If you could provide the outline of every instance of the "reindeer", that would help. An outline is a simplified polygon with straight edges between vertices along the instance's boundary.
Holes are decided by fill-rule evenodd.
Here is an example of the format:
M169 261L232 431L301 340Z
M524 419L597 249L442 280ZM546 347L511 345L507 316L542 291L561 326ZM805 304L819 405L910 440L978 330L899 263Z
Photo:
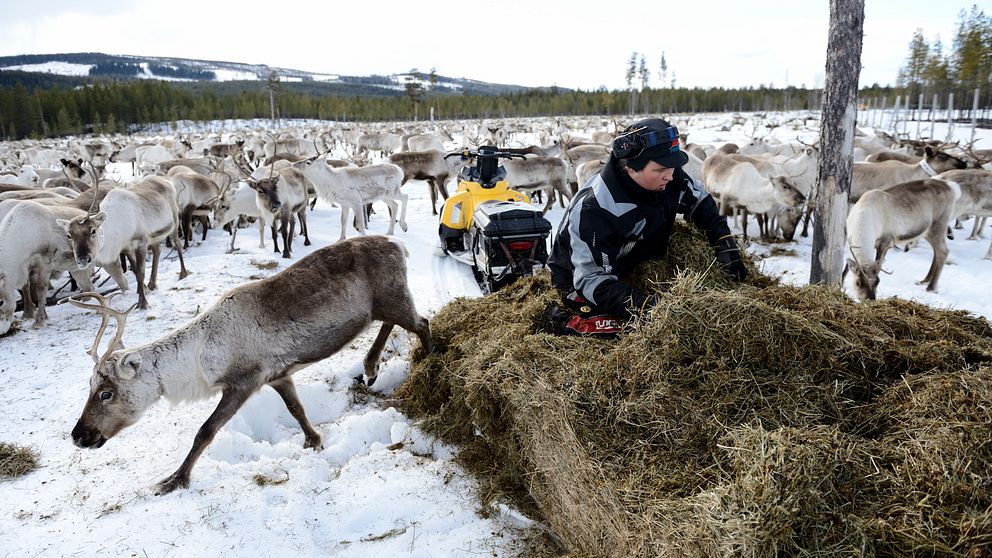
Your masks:
M873 163L854 163L850 197L850 202L855 203L867 191L901 183L917 180L923 180L949 170L966 168L966 161L926 145L924 158L917 164L907 163L895 160Z
M34 318L32 328L39 328L47 324L46 298L49 282L53 272L69 271L74 280L85 290L93 289L91 279L92 265L78 267L71 257L66 256L72 253L65 232L57 225L57 220L84 215L85 211L63 206L47 206L31 201L10 200L0 203L0 334L6 333L13 324L15 308L15 291L21 289L24 309L22 319Z
M392 154L389 158L390 163L397 165L404 171L401 186L410 180L424 180L428 182L432 208L432 215L437 215L436 205L438 193L446 200L448 199L447 183L450 178L457 173L458 161L452 163L445 159L444 154L441 150L434 149L426 151L406 151Z
M402 231L408 230L405 218L409 196L401 191L404 173L399 166L389 163L377 164L364 167L348 167L334 168L326 164L320 158L313 158L306 161L294 164L315 187L319 196L329 202L341 204L341 235L339 240L345 240L349 210L361 218L356 219L360 234L364 235L366 230L365 205L381 199L389 206L390 222L386 235L393 235L397 210L400 209L399 222ZM399 209L395 200L399 200L401 206Z
M83 267L95 262L105 268L119 285L126 285L120 261L122 252L128 259L137 280L138 307L144 309L149 307L145 296L144 270L147 251L151 250L153 257L148 289L155 290L162 240L170 236L179 258L181 269L179 277L183 279L188 275L178 237L179 220L175 189L169 181L161 177L151 176L129 189L117 188L107 193L100 206L101 212L74 219L58 221L70 239L73 254L78 266Z
M301 232L304 236L304 246L311 246L306 219L306 206L315 196L312 185L300 170L296 168L288 160L275 160L267 167L252 168L243 158L235 157L232 161L244 176L247 185L257 192L257 206L263 219L271 224L274 251L279 252L276 227L278 222L284 241L283 258L291 258L291 243L295 235L296 220L299 219Z
M220 391L222 400L196 434L192 448L179 468L156 486L159 496L188 486L195 462L217 433L255 392L267 384L279 394L304 433L304 448L323 449L322 435L310 424L295 389L291 374L338 352L376 320L383 323L363 362L367 385L375 383L380 355L394 324L418 335L425 355L433 350L428 320L418 314L407 281L405 247L380 235L353 239L319 249L274 276L239 286L227 292L211 307L185 325L156 340L132 349L119 349L127 313L111 309L107 303L96 305L73 299L70 303L102 313L102 323L90 353L96 361L86 404L71 434L76 447L99 448L123 429L137 422L144 411L162 397L172 401L204 399ZM111 316L118 322L117 334L101 357L95 357L103 329Z
M184 240L183 249L188 249L190 240L192 236L192 221L195 211L208 205L210 201L217 198L220 193L220 188L214 180L193 171L187 167L178 165L169 169L167 176L172 183L176 191L181 224L180 231ZM203 223L202 241L206 239L207 224Z
M940 174L934 178L957 183L961 190L961 195L955 205L954 217L959 219L966 215L974 215L976 220L970 240L979 238L982 225L986 218L992 215L992 171L981 169L951 170ZM991 245L983 259L992 259L992 243Z
M246 182L239 182L237 186L224 188L216 199L211 202L214 218L215 226L226 228L230 230L231 240L226 253L233 253L237 250L235 246L236 235L239 228L239 223L242 216L255 217L258 224L259 234L259 247L264 249L265 222L262 211L255 199L260 194L248 186ZM277 195L274 190L272 194Z
M556 192L560 195L559 202L564 208L566 201L572 199L572 194L568 186L568 164L562 159L555 157L530 157L523 159L508 159L503 161L502 165L506 172L506 179L515 190L532 193L536 191L547 192L547 199L542 211L546 213L553 204L556 198Z
M852 257L848 261L843 272L853 271L855 294L862 300L874 300L885 254L896 243L912 242L921 237L926 239L935 253L928 273L919 283L927 283L927 291L936 291L938 280L949 251L946 244L946 229L957 201L961 196L961 187L953 181L937 179L912 181L866 192L851 209L846 222L847 240Z

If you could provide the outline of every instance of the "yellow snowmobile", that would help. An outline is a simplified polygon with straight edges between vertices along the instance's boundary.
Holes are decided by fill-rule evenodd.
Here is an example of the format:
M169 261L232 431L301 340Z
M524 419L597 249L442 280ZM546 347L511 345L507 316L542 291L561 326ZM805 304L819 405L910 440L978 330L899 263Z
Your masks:
M533 274L535 266L546 266L549 253L548 246L551 224L539 209L531 205L527 195L513 190L505 179L506 172L498 163L500 158L524 158L523 155L501 151L491 146L482 146L476 151L466 150L447 154L444 158L459 157L468 163L459 174L459 183L455 194L446 200L440 216L439 234L442 252L472 266L477 281L484 292L493 292L520 277Z

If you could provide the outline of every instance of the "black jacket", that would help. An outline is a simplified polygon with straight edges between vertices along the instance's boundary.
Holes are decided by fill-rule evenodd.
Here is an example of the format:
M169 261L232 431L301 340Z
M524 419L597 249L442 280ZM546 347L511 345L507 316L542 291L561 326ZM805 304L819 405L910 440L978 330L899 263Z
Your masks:
M652 192L641 188L620 169L615 158L611 156L601 173L588 181L573 198L558 229L549 261L553 284L564 292L576 291L599 310L626 319L631 318L630 308L642 308L646 298L645 294L624 281L640 262L661 257L666 253L670 236L678 213L704 231L711 245L730 233L725 217L721 216L714 200L679 167L663 192Z

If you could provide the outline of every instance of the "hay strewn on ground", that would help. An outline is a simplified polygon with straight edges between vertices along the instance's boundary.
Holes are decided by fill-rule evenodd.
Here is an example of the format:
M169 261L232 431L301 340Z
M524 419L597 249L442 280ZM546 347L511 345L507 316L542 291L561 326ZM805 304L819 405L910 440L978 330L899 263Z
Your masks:
M0 479L23 476L36 468L38 457L36 453L31 449L4 442L0 442Z
M667 293L649 317L612 341L545 334L544 313L555 294L546 275L525 280L494 295L450 304L431 322L437 351L416 363L400 394L428 429L463 447L463 459L488 482L490 496L507 495L552 528L572 556L856 555L992 555L992 363L992 328L985 319L899 300L856 304L838 290L816 287L790 288L758 274L749 260L752 278L747 285L729 285L719 269L711 269L712 251L691 228L679 226L669 261L652 263L638 274L637 282L651 291Z

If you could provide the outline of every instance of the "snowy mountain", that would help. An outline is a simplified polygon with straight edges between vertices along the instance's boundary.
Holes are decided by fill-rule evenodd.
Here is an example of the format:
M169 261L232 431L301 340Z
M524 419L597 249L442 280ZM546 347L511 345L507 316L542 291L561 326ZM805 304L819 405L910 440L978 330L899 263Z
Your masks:
M306 84L337 93L369 93L377 91L381 95L399 95L405 93L405 84L411 79L420 81L423 88L444 93L497 94L525 91L527 87L503 84L495 84L463 78L437 76L437 83L431 85L425 73L414 75L407 73L365 76L348 76L252 64L165 57L150 57L96 53L61 53L63 54L23 55L0 57L0 73L17 72L75 77L85 81L97 78L132 79L152 79L172 81L201 82L263 81L274 71L283 84Z

